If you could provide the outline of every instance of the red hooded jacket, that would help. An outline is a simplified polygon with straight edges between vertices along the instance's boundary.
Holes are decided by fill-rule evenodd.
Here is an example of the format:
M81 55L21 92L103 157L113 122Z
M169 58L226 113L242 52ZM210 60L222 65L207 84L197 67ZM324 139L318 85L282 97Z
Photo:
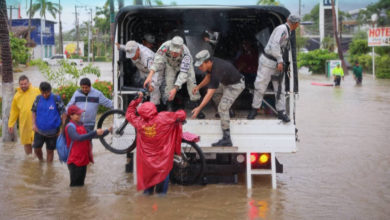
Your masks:
M136 141L137 145L137 190L144 190L161 182L166 178L173 166L173 159L174 153L180 155L181 149L182 125L179 121L184 121L186 117L186 113L182 110L174 112L162 112L158 113L155 105L150 102L146 102L137 108L139 116L136 115L136 109L142 99L141 98L132 101L127 108L126 118L135 128L137 133L137 137Z

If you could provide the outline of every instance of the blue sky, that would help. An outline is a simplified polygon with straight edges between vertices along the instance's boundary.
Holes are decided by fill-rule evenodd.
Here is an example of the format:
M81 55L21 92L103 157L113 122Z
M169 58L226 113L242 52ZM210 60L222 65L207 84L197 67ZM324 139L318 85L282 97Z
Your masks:
M93 8L93 13L95 13L95 7L102 7L107 0L61 0L61 4L63 8L62 19L63 25L63 29L66 31L71 29L74 27L75 19L74 10L75 12L75 5L81 6L85 6ZM251 5L256 4L257 0L237 0L233 1L229 0L212 0L214 1L206 0L176 0L174 1L179 5L209 4L211 3L215 5ZM377 2L379 0L340 0L339 5L340 9L344 11L361 8L371 3ZM25 12L30 0L6 0L7 6L12 5L21 5L21 16L24 18L28 18ZM281 4L295 14L298 14L298 10L299 0L279 0ZM308 13L319 0L301 0L302 7L301 8L302 14ZM87 11L84 9L77 9L80 14L80 22L88 21L89 17ZM134 1L132 0L124 0L125 5L132 5ZM164 4L170 4L173 0L163 0ZM54 20L53 16L48 16L47 19ZM117 7L117 0L114 0L116 9ZM58 3L58 0L52 0L50 1ZM39 18L38 13L33 17ZM13 11L13 14L16 15L17 11ZM15 16L12 17L16 18Z

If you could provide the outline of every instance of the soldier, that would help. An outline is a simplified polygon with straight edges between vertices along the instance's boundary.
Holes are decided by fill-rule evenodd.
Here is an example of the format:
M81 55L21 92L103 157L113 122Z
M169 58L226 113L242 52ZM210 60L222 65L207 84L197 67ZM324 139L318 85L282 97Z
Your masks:
M289 122L290 119L285 112L285 98L283 70L283 66L284 62L288 62L288 60L283 60L283 52L290 49L290 32L295 30L299 26L300 18L294 15L290 15L288 18L286 23L278 26L274 29L264 50L264 53L260 56L256 79L254 85L255 89L253 98L252 107L248 115L247 119L254 119L257 114L257 110L260 108L264 94L271 79L273 84L274 91L278 91L276 104L276 109L278 112L278 118L285 122ZM278 90L279 86L282 87Z
M154 36L148 33L146 33L143 37L142 43L143 45L151 50L154 50L155 38Z
M204 86L208 85L207 93L200 105L192 110L192 118L195 118L202 109L211 99L218 88L218 87L222 86L223 94L218 106L218 111L221 121L221 126L223 133L223 138L217 142L212 144L212 146L232 146L230 135L230 122L229 109L245 87L244 76L230 63L224 60L215 57L210 59L210 53L206 50L201 50L196 56L196 61L195 65L203 72L207 74L200 84L193 89L193 93L195 93Z
M126 58L129 58L137 68L141 74L144 79L148 76L155 54L152 50L134 41L127 41L126 46L116 43L118 49L121 50L126 51ZM149 89L151 92L150 97L150 101L154 103L155 105L159 105L161 96L160 91L160 86L162 81L163 75L163 70L159 70L153 77L153 79Z
M171 40L164 42L155 54L154 62L150 68L150 71L148 76L144 83L145 88L152 80L153 75L157 71L165 68L165 80L166 86L163 93L163 103L167 102L168 110L172 111L172 103L178 90L179 90L184 83L187 83L187 88L192 106L195 106L199 101L201 97L198 91L193 94L192 91L196 86L196 82L194 69L193 64L193 60L189 50L184 44L182 37L176 36ZM201 111L198 115L198 118L204 118L205 116Z

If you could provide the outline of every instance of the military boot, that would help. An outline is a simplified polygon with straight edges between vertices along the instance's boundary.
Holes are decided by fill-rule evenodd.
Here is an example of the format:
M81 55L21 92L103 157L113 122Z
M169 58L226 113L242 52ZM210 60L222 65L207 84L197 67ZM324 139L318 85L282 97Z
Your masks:
M284 111L278 111L278 119L279 119L286 123L291 121L290 120L290 119L287 114L284 113Z
M230 129L225 129L227 130L223 130L223 138L221 139L217 142L212 144L212 146L232 146L232 142L230 136Z
M247 115L247 119L252 120L256 117L257 113L257 109L253 108L249 111L248 117Z

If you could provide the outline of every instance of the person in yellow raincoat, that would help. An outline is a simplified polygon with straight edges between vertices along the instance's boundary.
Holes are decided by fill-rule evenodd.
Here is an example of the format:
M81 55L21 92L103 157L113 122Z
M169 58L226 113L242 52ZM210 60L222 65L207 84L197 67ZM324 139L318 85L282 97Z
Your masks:
M25 145L24 146L25 152L28 155L32 153L32 146L34 134L32 120L32 113L31 109L36 96L40 94L40 90L38 88L34 87L30 84L29 79L25 75L19 76L19 88L17 88L17 92L15 94L12 102L8 124L8 129L11 134L14 132L14 126L17 120L19 120L19 127L21 144Z

